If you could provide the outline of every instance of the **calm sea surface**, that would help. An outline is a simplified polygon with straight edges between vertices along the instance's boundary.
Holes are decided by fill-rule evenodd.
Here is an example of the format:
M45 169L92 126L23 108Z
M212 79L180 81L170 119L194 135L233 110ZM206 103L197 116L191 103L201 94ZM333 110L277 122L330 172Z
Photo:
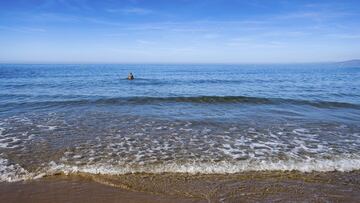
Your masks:
M2 64L0 68L0 181L14 181L61 172L80 172L110 174L119 174L137 172L148 172L231 173L256 170L347 171L360 169L360 68L344 67L329 64L287 65L10 65ZM129 72L133 73L136 79L132 81L125 80Z

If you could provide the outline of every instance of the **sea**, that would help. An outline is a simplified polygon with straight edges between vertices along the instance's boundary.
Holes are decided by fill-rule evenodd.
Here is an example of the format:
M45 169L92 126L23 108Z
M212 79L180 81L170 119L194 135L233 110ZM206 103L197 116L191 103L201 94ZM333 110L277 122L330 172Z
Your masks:
M66 174L84 173L113 175L135 173L152 173L227 174L254 171L296 171L300 172L355 171L360 169L360 67L350 67L329 63L319 64L0 64L0 183L41 178L61 173ZM133 73L135 80L126 80L129 71Z

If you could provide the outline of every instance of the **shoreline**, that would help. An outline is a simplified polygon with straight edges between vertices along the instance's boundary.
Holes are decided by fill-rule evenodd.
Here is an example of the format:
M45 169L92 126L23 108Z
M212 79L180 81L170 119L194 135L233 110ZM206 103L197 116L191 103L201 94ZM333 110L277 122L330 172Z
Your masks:
M355 202L360 199L360 170L349 172L317 172L305 173L294 171L278 171L246 172L234 174L199 174L169 173L153 174L141 173L121 175L97 175L81 173L67 175L61 174L45 177L40 179L10 183L4 182L0 184L0 199L6 202L125 202L232 202L244 201L246 202L269 201L328 201Z

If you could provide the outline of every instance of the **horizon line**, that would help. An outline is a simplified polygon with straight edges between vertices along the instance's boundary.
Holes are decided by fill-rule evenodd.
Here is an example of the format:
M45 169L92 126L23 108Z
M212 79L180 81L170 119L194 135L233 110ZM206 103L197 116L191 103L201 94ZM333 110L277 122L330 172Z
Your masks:
M165 65L170 64L177 65L184 64L195 65L199 64L210 65L246 65L253 64L251 65L272 64L318 64L339 63L360 60L360 59L348 59L350 60L332 61L320 61L300 62L296 61L292 62L0 62L1 65L101 65L139 65L144 64Z

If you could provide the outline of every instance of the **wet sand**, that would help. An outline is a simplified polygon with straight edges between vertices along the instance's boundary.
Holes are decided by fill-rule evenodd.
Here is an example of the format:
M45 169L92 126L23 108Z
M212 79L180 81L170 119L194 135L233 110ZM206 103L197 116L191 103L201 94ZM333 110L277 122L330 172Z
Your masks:
M163 195L157 195L141 192L130 191L98 183L86 178L81 177L65 176L61 176L57 177L51 177L38 180L12 183L0 183L0 202L5 202L9 203L14 202L25 202L44 203L50 202L55 203L72 202L76 203L81 202L94 203L107 202L105 203L120 202L138 203L143 202L153 203L158 202L182 202L180 203L203 202L200 200L183 197L182 198Z
M66 175L61 174L36 180L12 183L0 183L0 198L2 202L117 202L260 202L286 202L290 201L303 202L360 202L360 171L346 172L308 173L271 171L273 172L248 172L236 174L227 174L197 175L168 173L160 174L132 174L115 176L82 174Z

